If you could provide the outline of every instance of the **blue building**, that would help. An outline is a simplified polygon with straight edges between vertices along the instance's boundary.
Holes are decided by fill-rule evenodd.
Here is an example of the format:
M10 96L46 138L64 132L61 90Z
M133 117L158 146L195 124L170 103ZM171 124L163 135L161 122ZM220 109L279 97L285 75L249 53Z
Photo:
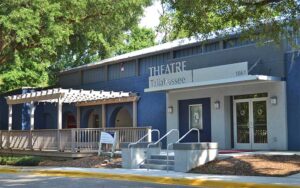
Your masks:
M300 132L300 73L300 58L298 53L293 51L286 42L276 45L272 42L266 42L262 47L251 41L243 41L235 36L228 38L213 38L202 41L198 39L182 39L133 52L70 69L61 72L59 78L59 87L78 89L133 92L139 96L137 103L128 102L100 105L80 105L80 123L76 117L76 105L63 105L62 128L75 128L78 124L82 128L115 127L139 127L150 126L154 129L158 129L163 133L172 129L178 129L182 135L192 128L199 128L201 135L201 141L209 141L218 142L221 149L278 150L300 150L300 141L298 136ZM36 104L35 117L35 129L57 129L57 114L55 104ZM15 105L13 129L30 129L28 105ZM1 112L0 121L1 129L6 130L8 126L7 107L5 99L1 97ZM22 89L14 92L19 93L30 92L30 89ZM191 135L187 140L193 140L195 136ZM167 141L171 142L172 138Z

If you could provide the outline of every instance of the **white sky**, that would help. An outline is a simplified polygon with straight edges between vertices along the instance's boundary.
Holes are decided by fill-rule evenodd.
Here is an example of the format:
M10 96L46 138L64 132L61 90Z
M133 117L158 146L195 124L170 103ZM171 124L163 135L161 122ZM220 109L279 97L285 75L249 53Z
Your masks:
M160 0L153 0L153 2L152 6L148 7L144 10L144 16L141 20L139 25L142 27L150 28L154 30L155 30L155 27L159 25L159 19L160 15L162 12L162 8L160 4ZM157 35L157 39L155 40L159 40L160 36L159 38L160 35Z

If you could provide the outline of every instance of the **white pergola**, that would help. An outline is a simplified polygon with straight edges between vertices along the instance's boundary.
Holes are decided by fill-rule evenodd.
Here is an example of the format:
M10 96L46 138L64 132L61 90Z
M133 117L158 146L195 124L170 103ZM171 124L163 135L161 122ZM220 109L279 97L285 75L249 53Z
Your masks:
M36 91L29 93L14 95L6 97L6 100L9 107L8 114L8 130L12 130L12 115L13 113L12 106L16 104L30 103L30 130L34 130L34 119L35 103L57 103L57 123L58 129L62 129L62 107L63 103L72 104L70 103L75 103L77 107L77 128L80 128L80 106L87 106L102 105L102 127L105 127L106 122L105 117L105 105L108 104L131 102L133 103L133 127L137 127L137 102L139 98L135 93L127 92L102 91L86 90L65 89L59 88L54 88L46 90Z

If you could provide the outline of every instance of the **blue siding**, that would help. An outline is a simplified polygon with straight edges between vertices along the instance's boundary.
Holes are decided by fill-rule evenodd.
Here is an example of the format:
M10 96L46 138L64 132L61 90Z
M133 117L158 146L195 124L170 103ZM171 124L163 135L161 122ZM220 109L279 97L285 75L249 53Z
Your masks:
M135 61L130 61L132 62L127 62L121 63L110 65L108 67L108 79L111 80L112 80L134 76L136 75L136 65Z
M157 66L161 65L166 64L166 63L170 58L170 53L162 53L164 54L155 55L143 58L142 57L139 61L139 71L140 75L145 75L149 76L149 67Z
M175 50L174 53L174 58L177 58L189 56L202 53L202 45L198 45L193 47L181 49L179 50Z
M287 73L286 72L287 78L286 76L287 86L287 104L288 132L288 149L291 150L300 150L300 142L299 138L300 132L300 56L299 56L296 51L294 54L290 53L286 55L286 59L287 65L286 69Z
M104 67L99 67L99 68L84 70L83 73L83 81L84 85L86 83L91 83L104 81L106 80L106 76L105 69Z
M64 86L65 88L77 86L81 84L81 71L76 71L78 72L71 73L60 75L59 81L60 85Z
M165 133L166 127L166 97L164 92L150 93L144 93L144 88L148 88L148 76L133 76L135 77L130 77L117 80L112 80L105 82L99 83L87 84L83 85L82 89L91 89L98 90L103 89L103 90L126 91L130 91L138 93L141 98L138 102L138 118L137 122L138 126L151 126L158 129L163 133ZM128 104L124 103L119 105L107 105L107 126L109 127L113 126L110 121L111 117L110 117L113 112L116 108L122 107L126 107L129 111L131 113L132 104L128 103Z

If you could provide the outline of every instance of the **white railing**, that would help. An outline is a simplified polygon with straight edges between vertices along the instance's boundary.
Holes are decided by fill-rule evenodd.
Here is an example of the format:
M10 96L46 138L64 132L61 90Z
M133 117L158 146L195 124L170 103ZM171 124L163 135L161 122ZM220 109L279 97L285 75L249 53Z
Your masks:
M119 149L119 143L126 142L135 142L139 140L151 131L151 127L139 127L135 128L129 127L125 127L123 128L90 128L60 129L62 130L51 129L27 130L23 131L19 130L5 131L0 131L0 148L7 149L14 149L23 150L28 149L44 151L61 151L84 152L97 152L100 136L101 131L112 132L117 131L119 136L118 139L117 149Z

